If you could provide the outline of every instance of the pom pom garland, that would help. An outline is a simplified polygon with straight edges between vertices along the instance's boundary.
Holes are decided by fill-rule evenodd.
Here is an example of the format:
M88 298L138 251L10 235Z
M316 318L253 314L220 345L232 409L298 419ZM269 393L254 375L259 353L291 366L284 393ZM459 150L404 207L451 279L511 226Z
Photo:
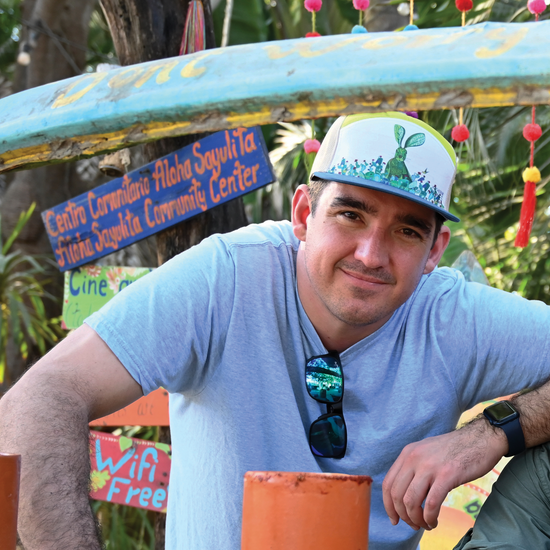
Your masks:
M414 118L418 119L419 117L417 112L413 111L405 111L405 114L413 118Z
M464 124L459 124L452 129L451 135L452 139L458 142L462 142L466 141L469 137L469 131L466 125Z
M319 151L320 146L320 142L316 139L309 139L304 142L304 149L306 154L315 153Z
M352 31L350 31L354 34L359 33L365 33L369 32L367 30L364 26L360 25L355 25L352 29Z
M304 36L307 38L316 37L320 37L321 35L317 32L309 32Z
M370 4L370 0L353 0L353 4L354 8L360 11L365 11L363 10L369 9L368 8Z
M322 6L322 0L305 0L304 3L305 8L310 12L319 12Z
M528 141L532 142L536 141L540 138L542 134L542 130L540 126L536 123L532 123L526 125L523 130L523 137Z
M538 183L541 179L541 175L539 170L538 168L533 166L525 169L522 174L522 178L525 183L530 182L534 183L534 184Z
M529 0L527 4L528 10L533 14L539 15L540 14L544 11L546 7L546 3L545 0Z
M419 29L418 26L417 26L413 24L408 24L410 25L405 26L403 30L406 31L418 30Z
M458 10L462 12L466 12L470 11L473 7L473 1L471 0L455 0L455 4Z

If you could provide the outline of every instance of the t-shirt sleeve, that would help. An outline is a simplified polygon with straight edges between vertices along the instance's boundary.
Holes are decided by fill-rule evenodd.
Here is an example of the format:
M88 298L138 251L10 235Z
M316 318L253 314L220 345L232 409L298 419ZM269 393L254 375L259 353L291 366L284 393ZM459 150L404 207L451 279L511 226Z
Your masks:
M181 392L198 393L204 388L219 362L233 307L235 269L232 258L224 243L214 235L186 252L180 254L153 272L131 284L99 311L85 321L106 343L146 394L161 386L171 392Z
M550 332L550 307L539 301L530 301L516 295L476 283L466 282L461 274L453 271L453 275L448 277L430 304L429 330L435 332L435 339L457 391L457 397L464 410L482 401L540 385L550 377L550 351L548 343Z

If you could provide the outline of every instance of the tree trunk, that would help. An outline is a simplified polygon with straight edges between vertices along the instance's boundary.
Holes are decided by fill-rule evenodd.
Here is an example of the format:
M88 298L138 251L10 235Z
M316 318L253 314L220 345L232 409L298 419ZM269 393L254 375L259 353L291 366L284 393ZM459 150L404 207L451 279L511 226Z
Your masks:
M187 0L101 0L101 4L108 22L120 63L124 65L177 56L179 52L188 4ZM162 232L157 235L158 263L163 263L184 250L198 243L206 237L214 233L230 231L247 224L242 199L238 198L176 225ZM195 141L203 136L185 136L180 138L168 139L148 144L144 147L146 163L156 159ZM206 24L206 48L215 47L211 8L208 0L203 1ZM155 549L160 550L164 549L165 532L165 515L157 513L155 524ZM160 428L160 439L164 442L170 443L169 428Z

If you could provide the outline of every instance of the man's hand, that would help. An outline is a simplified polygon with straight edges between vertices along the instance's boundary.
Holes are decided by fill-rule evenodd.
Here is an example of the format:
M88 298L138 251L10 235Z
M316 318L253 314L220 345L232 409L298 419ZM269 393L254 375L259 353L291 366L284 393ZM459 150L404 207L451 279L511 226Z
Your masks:
M490 471L508 450L508 443L504 432L498 428L494 428L483 418L479 418L464 427L451 433L429 438L406 446L387 474L383 483L383 496L385 509L393 525L397 524L400 518L414 529L424 528L429 530L436 527L440 508L449 491L462 484L477 479Z

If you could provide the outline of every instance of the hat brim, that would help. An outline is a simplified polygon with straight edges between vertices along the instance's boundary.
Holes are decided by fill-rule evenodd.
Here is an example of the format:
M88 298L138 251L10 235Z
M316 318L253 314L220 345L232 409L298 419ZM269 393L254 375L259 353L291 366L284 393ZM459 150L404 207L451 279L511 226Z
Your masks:
M409 192L383 183L361 178L328 172L314 172L311 177L312 179L320 179L353 185L372 189L397 196L409 200L426 207L438 213L447 220L459 223L460 219L444 209L437 206L428 201Z

